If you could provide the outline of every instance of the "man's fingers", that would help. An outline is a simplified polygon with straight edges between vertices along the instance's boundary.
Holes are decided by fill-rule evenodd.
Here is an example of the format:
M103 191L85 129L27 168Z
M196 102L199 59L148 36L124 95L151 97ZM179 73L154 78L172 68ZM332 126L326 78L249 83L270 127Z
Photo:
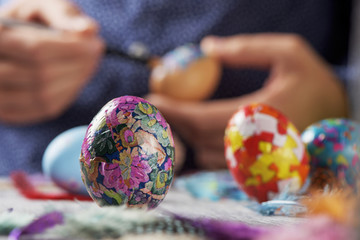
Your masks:
M98 33L98 26L96 22L92 19L84 14L73 4L69 2L62 0L57 0L43 5L38 15L45 24L51 27L59 30L63 30L73 32L86 34L90 35L94 35ZM53 6L55 3L56 7Z
M39 102L43 102L47 103L56 102L55 99L59 99L65 96L76 96L78 92L86 82L91 79L88 75L93 71L88 69L87 65L81 64L77 64L73 62L68 63L70 64L61 64L55 65L51 68L57 68L60 70L49 71L50 73L48 77L50 79L44 79L39 83L39 87L36 94L39 99ZM85 59L79 59L79 61L88 61ZM77 78L77 81L72 80Z
M44 120L49 119L49 117L41 113L43 112L41 108L36 107L35 108L33 104L32 107L28 107L23 109L13 108L0 108L0 122L3 122L8 124L17 125L22 125L35 123L40 122Z
M240 35L229 37L219 38L221 37L205 37L201 43L201 48L206 54L217 58L225 64L235 67L248 67L269 68L279 63L292 64L295 59L296 54L302 54L302 51L307 47L305 42L300 36L289 34L255 34L251 35Z
M195 160L200 168L210 170L221 169L225 169L227 168L227 164L225 158L224 149L218 150L219 149L203 148L199 148L201 149L197 149L197 151L195 155Z
M33 85L33 80L31 74L31 70L26 65L22 65L9 60L4 59L0 61L0 91L10 91L16 89L28 90L36 86Z
M82 13L77 6L69 1L63 0L53 0L49 1L37 0L21 0L19 1L12 2L1 9L0 14L1 17L18 19L18 20L39 22L51 28L83 34L94 35L98 33L98 25L94 20Z
M90 61L96 61L92 59L79 58L72 61L65 61L65 63L61 61L56 64L51 64L43 70L38 70L40 74L29 72L28 78L30 82L24 82L29 84L20 85L20 81L15 81L21 79L19 72L25 68L19 68L17 74L16 71L11 82L10 78L7 83L0 84L0 120L7 122L12 122L18 124L29 122L29 123L56 117L64 111L75 99L81 88L88 80L92 70ZM11 87L6 85L12 84ZM0 67L1 70L1 62Z
M164 115L164 116L169 123L176 123L176 125L185 123L184 122L184 111L186 111L183 106L184 104L185 103L159 94L150 94L145 97L146 101L147 100L160 110L159 111Z
M12 90L0 88L0 108L9 109L13 109L22 110L27 108L30 106L35 104L35 90L31 91L27 89L20 89Z
M59 33L38 29L33 29L25 27L21 27L14 29L2 29L0 32L1 36L0 41L0 55L4 57L18 59L24 61L34 62L50 61L54 59L71 58L77 55L88 56L102 52L103 46L102 40L96 37L92 37L85 40L81 39L77 36L71 34ZM60 38L59 34L64 34Z

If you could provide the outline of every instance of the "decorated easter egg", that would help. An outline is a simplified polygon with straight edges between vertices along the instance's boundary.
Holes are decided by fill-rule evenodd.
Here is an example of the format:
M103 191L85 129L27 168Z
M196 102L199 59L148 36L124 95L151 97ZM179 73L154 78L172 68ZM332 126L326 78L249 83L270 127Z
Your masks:
M82 178L90 195L99 206L114 205L124 205L129 207L154 208L163 200L169 189L173 178L174 168L174 143L170 127L157 108L147 101L141 98L132 96L123 96L114 99L107 103L92 120L87 130L82 146L80 160Z
M149 82L151 92L158 93L182 100L202 100L211 97L217 88L220 78L221 69L218 61L213 58L204 55L199 46L192 44L188 44L183 46L178 47L164 55L163 57L154 63Z
M355 186L356 178L360 169L359 161L360 151L360 127L359 123L346 119L325 119L310 126L302 133L301 137L310 155L310 172L311 176L317 176L319 171L323 172L327 170L332 172L330 173L335 176L338 186ZM328 181L333 178L327 178ZM333 183L327 182L331 185Z
M252 104L240 108L232 117L228 123L225 133L225 155L230 171L242 190L243 190L250 196L255 198L261 202L266 201L282 191L294 192L300 189L307 178L309 169L308 156L298 131L295 127L283 114L271 107L263 104Z
M72 193L88 195L87 191L83 183L81 178L79 162L78 161L83 140L88 126L77 126L79 127L72 128L58 135L50 142L45 151L42 160L42 169L45 176L49 177L52 181L63 189Z

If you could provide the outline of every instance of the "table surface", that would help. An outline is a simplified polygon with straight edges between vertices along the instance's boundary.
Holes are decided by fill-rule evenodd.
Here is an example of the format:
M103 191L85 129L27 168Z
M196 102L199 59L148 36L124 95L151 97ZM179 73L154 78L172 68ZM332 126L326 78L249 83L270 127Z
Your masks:
M257 212L247 207L248 202L229 199L222 199L217 201L213 201L206 199L201 199L193 197L186 189L179 188L174 183L164 200L154 211L156 213L162 213L166 212L175 214L189 218L208 218L227 221L227 220L240 222L255 226L276 226L297 223L304 220L299 218L280 216L264 216ZM41 215L46 209L50 207L59 211L70 212L75 212L81 209L88 208L96 208L97 206L94 202L88 201L60 201L38 200L30 200L23 197L13 186L8 178L2 178L0 181L0 213L11 209L15 213ZM50 182L44 187L55 187ZM2 239L7 239L4 235ZM174 235L173 239L177 239Z

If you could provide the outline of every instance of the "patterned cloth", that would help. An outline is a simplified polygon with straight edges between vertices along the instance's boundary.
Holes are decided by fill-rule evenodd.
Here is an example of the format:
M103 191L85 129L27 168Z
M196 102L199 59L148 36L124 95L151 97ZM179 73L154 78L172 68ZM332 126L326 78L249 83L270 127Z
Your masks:
M152 54L161 55L176 47L190 42L197 43L206 35L211 34L224 36L242 33L271 32L290 32L297 33L305 37L321 55L325 57L331 64L338 65L343 64L346 57L350 16L350 10L351 0L338 1L334 0L280 0L276 1L256 0L210 0L204 1L184 0L180 1L158 0L74 0L85 12L99 21L101 28L101 34L108 44L112 47L125 50L135 41L139 41L147 45ZM86 87L77 100L62 116L55 120L29 127L16 127L0 125L0 158L2 162L0 174L8 174L11 170L26 169L30 172L40 171L42 154L50 141L58 134L72 127L89 123L93 117L106 102L118 96L127 95L142 96L148 92L148 82L149 70L145 66L112 56L105 56L99 69L90 84ZM213 98L222 98L242 95L253 91L261 87L266 76L266 72L250 70L232 70L226 69L223 74L223 78L221 84Z

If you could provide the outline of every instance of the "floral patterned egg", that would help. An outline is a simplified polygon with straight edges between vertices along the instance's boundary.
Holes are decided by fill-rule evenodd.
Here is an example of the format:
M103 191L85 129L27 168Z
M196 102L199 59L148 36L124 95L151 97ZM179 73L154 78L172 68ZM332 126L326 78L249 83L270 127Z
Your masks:
M81 151L80 162L83 181L90 195L99 206L114 205L125 205L129 207L154 208L163 200L169 189L173 178L174 168L174 143L170 127L157 108L147 101L141 98L132 96L123 96L112 100L105 105L94 118L88 127Z
M284 190L294 192L301 188L307 177L309 169L308 156L297 129L283 114L271 107L263 104L252 104L240 108L232 117L229 122L225 132L225 154L229 169L242 190L243 190L250 196L261 202L269 200L276 194Z
M319 171L323 172L327 170L335 177L337 186L350 186L355 187L356 179L360 169L359 159L360 153L360 124L347 119L326 119L309 126L302 134L302 139L306 146L310 155L311 176L318 175ZM326 184L332 185L331 178L328 177Z

